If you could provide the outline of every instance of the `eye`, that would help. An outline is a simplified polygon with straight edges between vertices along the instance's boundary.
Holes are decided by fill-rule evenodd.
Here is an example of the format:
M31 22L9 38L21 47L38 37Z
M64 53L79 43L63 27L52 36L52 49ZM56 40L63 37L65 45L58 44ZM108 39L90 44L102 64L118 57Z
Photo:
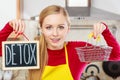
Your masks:
M48 30L52 29L52 26L46 26L47 31Z
M64 29L64 26L63 25L59 25L58 29L59 28L60 29Z

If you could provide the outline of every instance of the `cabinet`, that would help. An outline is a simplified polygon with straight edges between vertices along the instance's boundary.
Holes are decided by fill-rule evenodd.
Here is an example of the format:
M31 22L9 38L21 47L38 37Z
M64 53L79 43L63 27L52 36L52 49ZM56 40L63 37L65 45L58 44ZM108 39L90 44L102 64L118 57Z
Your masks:
M20 11L19 13L20 9L19 11L20 8L18 7L19 5L19 1L21 0L2 0L4 1L0 2L0 31L8 21L12 19L18 18L20 14L19 15ZM19 8L19 9L18 10L18 8Z

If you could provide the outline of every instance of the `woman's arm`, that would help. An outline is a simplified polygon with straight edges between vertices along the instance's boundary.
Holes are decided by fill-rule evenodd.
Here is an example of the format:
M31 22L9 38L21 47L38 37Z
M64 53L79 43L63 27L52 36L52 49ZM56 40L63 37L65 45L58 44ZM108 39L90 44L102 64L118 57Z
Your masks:
M2 56L2 41L6 41L7 38L13 30L13 29L9 24L8 22L0 32L0 56Z
M14 31L16 34L20 34L24 32L25 26L24 22L20 20L12 20L8 22L0 32L0 56L2 56L2 41L6 41L6 40L11 33L12 32Z
M111 54L109 59L112 60L120 60L120 46L118 42L117 41L108 28L108 26L104 23L103 23L106 27L106 28L102 33L103 36L106 41L106 42L108 45L109 46L113 47Z
M94 31L93 29L94 38L98 37L100 33L101 34L102 34L105 40L109 47L110 46L113 48L110 56L109 60L120 60L120 45L119 44L112 34L108 28L108 27L105 23L101 22L102 23L98 23L94 25Z

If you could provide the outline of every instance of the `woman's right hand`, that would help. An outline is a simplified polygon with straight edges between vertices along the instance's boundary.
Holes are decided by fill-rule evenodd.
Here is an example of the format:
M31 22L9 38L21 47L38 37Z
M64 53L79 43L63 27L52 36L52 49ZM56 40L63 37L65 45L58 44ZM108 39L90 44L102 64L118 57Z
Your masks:
M93 27L93 37L96 39L101 33L102 35L102 33L106 28L106 26L101 22L97 23L95 23Z
M9 20L9 25L12 27L14 32L16 33L14 34L22 34L23 33L25 29L25 25L24 21L20 20L11 20L10 22Z

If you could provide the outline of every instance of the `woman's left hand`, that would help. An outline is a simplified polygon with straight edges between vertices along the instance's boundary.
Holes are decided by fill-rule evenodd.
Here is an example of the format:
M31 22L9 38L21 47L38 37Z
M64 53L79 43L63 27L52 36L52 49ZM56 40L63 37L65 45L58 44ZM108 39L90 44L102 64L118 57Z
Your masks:
M106 28L106 26L102 23L101 22L99 23L94 24L93 29L93 37L96 39Z

